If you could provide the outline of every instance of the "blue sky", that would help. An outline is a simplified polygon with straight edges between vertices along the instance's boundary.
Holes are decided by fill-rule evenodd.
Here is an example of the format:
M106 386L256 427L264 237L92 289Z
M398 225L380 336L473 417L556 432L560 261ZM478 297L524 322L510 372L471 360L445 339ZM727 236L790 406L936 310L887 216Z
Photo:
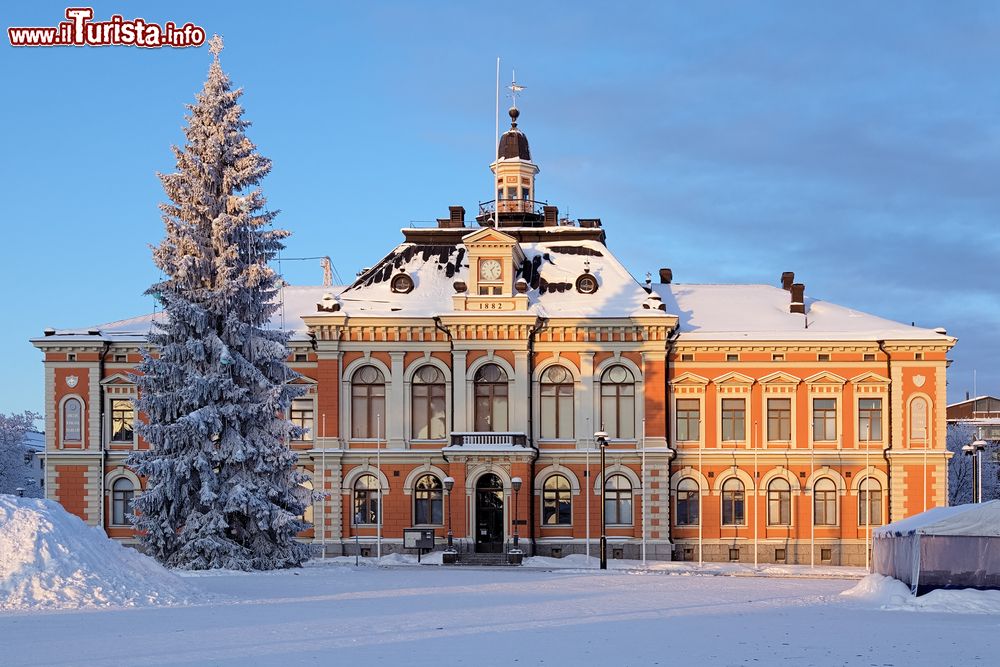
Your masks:
M603 218L610 245L637 277L668 265L679 282L777 282L781 271L794 270L810 295L920 326L944 326L960 339L949 374L951 400L971 391L976 368L979 393L1000 393L1000 282L996 276L1000 243L1000 7L995 3L524 3L508 11L495 3L94 3L97 20L118 13L159 23L191 21L225 37L224 70L243 88L251 137L275 165L263 187L283 226L293 232L285 256L330 255L345 280L396 244L401 226L444 216L452 203L472 209L491 195L488 165L493 151L495 58L525 84L521 122L540 168L538 194L572 216ZM3 205L5 240L0 246L0 277L7 290L0 342L8 354L0 390L0 412L42 408L42 356L26 341L48 327L86 326L150 311L144 289L157 278L147 248L163 235L157 205L164 197L155 172L173 170L170 146L180 142L184 108L204 81L210 59L207 49L78 48L16 49L0 46ZM57 24L66 4L28 2L5 7L5 26ZM319 266L302 262L282 265L292 283L319 283Z

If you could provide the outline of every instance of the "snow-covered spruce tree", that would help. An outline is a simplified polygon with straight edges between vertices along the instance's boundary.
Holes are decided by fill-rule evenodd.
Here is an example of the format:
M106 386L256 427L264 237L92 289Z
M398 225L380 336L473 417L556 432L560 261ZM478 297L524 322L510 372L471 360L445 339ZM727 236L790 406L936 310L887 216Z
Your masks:
M165 316L149 335L149 347L135 377L139 392L138 408L146 420L137 430L151 447L130 457L129 465L147 478L147 489L135 499L133 521L146 551L168 566L190 569L271 569L300 565L307 557L307 547L294 539L307 525L300 520L308 494L287 441L298 434L295 426L282 416L299 391L287 382L296 376L286 365L288 334L265 326L277 308L278 277L267 264L283 246L287 231L269 229L275 213L265 211L265 199L257 186L272 167L243 132L249 125L238 102L243 90L234 90L219 63L222 40L216 36L210 42L214 58L206 83L188 110L185 147L175 149L177 173L159 175L169 202L161 205L167 235L153 251L154 262L167 277L147 290L161 301Z
M28 470L25 464L25 456L24 437L27 432L33 429L36 421L42 418L39 414L28 411L21 414L12 413L8 415L0 413L0 493L13 494L20 488L24 489L25 495L30 496L40 495L38 489L28 485Z

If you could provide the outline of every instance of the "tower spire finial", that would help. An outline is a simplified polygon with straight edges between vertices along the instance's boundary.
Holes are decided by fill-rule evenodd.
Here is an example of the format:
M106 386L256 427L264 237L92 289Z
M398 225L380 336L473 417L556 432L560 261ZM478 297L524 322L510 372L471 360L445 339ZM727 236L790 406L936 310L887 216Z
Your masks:
M209 51L214 56L215 60L219 60L219 55L223 49L223 38L216 33L209 41Z
M514 70L512 70L512 80L508 88L511 92L510 95L512 99L512 108L517 109L517 95L527 87L516 82L516 74Z

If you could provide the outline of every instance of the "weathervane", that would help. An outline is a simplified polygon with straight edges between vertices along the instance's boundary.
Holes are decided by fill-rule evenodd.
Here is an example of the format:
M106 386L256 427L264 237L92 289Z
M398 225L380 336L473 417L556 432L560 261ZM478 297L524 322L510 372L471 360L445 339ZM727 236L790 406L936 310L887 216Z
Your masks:
M511 91L510 96L512 99L513 107L516 108L517 104L516 100L517 98L517 94L525 90L526 86L521 85L516 82L516 75L514 70L512 70L512 82L507 88Z

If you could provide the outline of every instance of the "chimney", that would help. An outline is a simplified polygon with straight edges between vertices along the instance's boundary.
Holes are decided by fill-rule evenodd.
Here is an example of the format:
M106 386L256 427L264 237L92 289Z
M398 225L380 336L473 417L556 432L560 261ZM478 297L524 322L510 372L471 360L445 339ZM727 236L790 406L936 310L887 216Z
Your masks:
M801 283L794 283L790 285L791 299L789 310L790 313L796 313L805 314L804 292L805 286Z
M547 227L550 226L558 226L558 209L556 206L546 205L543 208L543 225Z
M672 270L669 268L660 268L659 271L659 279L661 284L670 284L672 281Z
M464 222L465 210L463 206L449 206L449 218L443 219L441 218L437 219L439 229L440 228L461 228L465 226Z
M600 218L590 219L585 218L581 218L578 220L580 227L585 228L598 228L602 226Z
M781 285L784 290L790 291L794 282L794 272L783 272L781 275Z

